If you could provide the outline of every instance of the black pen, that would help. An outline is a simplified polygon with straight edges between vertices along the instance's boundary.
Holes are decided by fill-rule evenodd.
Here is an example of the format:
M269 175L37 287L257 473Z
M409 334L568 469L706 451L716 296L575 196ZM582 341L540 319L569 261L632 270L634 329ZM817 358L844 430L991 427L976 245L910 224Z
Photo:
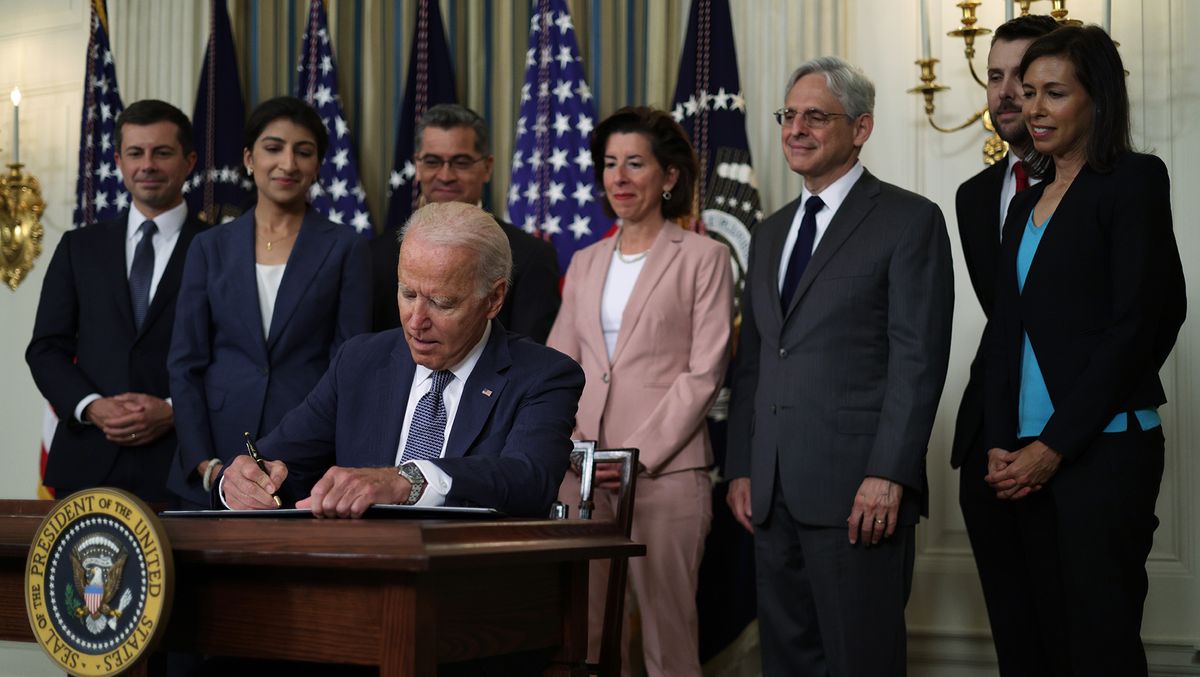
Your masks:
M262 472L269 477L270 475L263 458L258 451L249 432L244 432L244 440L247 451L250 456L256 463ZM282 507L282 500L275 494L271 495L277 507Z

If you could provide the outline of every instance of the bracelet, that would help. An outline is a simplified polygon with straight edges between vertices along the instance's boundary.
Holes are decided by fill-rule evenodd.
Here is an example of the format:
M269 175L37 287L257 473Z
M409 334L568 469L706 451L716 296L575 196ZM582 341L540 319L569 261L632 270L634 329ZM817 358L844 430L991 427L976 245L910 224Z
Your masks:
M212 488L212 480L214 471L220 462L220 458L215 458L210 459L203 475L202 484L205 492L211 492Z

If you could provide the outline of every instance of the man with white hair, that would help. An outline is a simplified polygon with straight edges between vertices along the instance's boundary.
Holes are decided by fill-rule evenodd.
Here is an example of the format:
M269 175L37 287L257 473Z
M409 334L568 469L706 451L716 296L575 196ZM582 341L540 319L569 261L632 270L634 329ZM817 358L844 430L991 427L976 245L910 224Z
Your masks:
M429 205L415 212L401 233L397 300L402 325L397 329L357 337L344 343L317 387L259 445L269 472L264 474L249 456L238 456L224 472L219 491L222 501L231 508L266 509L276 507L272 494L281 490L284 498L308 495L296 504L319 516L358 517L373 503L491 507L511 515L546 516L567 468L575 413L585 380L580 367L566 356L504 329L494 320L504 302L513 263L507 238L495 220L476 205L451 202Z
M729 428L727 471L732 479L727 499L736 519L754 534L763 671L765 675L891 676L905 674L904 614L914 562L914 528L927 503L924 457L947 369L953 301L952 259L944 220L938 207L927 199L876 179L858 158L873 129L874 87L864 74L840 59L824 56L796 69L785 91L784 107L775 113L788 167L805 178L802 195L756 227L745 288Z

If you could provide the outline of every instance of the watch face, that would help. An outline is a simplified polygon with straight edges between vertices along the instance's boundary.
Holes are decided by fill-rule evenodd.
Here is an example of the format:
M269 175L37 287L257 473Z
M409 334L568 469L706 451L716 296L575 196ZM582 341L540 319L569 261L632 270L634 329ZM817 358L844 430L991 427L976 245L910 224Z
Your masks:
M411 463L405 463L398 467L399 474L409 480L410 484L410 492L404 504L409 505L415 504L419 500L422 495L426 485L426 481L423 474L415 464Z

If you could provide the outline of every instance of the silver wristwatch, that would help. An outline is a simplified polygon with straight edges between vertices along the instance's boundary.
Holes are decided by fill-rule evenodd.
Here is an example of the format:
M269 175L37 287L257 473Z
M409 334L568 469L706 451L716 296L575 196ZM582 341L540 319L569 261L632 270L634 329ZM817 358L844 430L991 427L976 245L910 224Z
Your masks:
M403 502L404 505L414 505L422 496L427 484L426 479L416 463L410 461L402 464L397 467L398 474L408 480L411 486L409 494Z

